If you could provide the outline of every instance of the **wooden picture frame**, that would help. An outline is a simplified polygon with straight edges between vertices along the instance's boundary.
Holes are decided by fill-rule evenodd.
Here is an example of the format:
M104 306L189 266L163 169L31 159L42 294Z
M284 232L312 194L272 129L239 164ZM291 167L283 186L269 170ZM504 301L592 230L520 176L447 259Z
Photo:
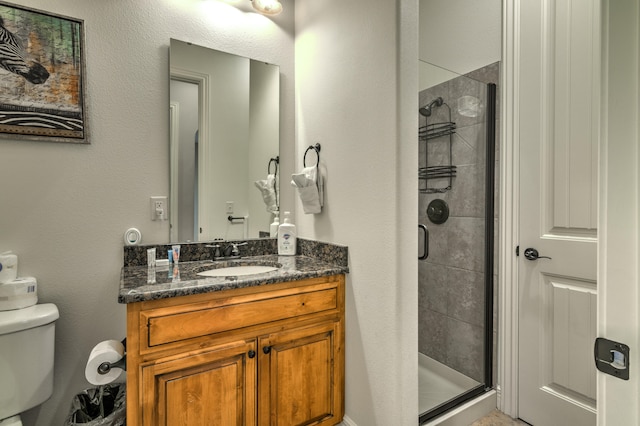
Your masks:
M0 138L75 143L89 143L85 89L84 24L83 20L63 16L0 1Z

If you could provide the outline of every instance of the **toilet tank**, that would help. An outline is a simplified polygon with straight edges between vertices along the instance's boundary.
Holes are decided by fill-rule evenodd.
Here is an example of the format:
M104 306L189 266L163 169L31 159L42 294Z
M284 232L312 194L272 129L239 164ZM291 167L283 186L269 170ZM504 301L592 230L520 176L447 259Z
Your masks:
M51 396L53 389L55 322L60 316L55 304L38 304L26 308L8 311L0 311L0 378L0 420L25 411L42 403Z

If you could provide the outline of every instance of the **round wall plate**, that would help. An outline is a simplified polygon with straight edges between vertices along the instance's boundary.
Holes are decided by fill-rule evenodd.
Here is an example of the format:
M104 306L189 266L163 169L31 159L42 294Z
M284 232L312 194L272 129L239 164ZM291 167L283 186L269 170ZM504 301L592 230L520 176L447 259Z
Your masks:
M430 221L435 224L441 224L447 221L449 214L449 208L447 204L444 200L440 199L433 199L429 204L427 208L427 215Z
M140 243L142 238L141 234L139 230L135 228L130 228L125 232L124 237L125 244L130 246L139 244Z

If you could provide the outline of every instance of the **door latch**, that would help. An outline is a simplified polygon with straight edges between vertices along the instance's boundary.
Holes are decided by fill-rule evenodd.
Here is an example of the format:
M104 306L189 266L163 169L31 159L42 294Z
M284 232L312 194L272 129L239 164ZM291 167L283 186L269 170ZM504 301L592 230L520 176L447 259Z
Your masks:
M597 369L605 373L624 380L629 380L629 346L603 338L597 338L594 347L594 356Z
M534 248L526 248L524 252L524 257L528 260L532 261L541 258L551 259L551 257L545 256L540 256L538 251Z

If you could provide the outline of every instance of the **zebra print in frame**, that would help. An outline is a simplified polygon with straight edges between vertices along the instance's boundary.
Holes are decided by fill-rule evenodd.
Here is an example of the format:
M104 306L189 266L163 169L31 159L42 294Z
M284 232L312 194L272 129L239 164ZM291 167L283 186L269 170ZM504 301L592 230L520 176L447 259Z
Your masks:
M59 142L88 143L84 86L85 75L84 56L84 36L83 21L8 3L0 0L0 137L12 139L24 139Z
M59 111L42 109L38 110L25 107L6 105L0 104L0 132L14 134L52 136L60 136L72 138L77 137L81 137L83 132L83 124L81 116L77 113L70 112L66 113Z

